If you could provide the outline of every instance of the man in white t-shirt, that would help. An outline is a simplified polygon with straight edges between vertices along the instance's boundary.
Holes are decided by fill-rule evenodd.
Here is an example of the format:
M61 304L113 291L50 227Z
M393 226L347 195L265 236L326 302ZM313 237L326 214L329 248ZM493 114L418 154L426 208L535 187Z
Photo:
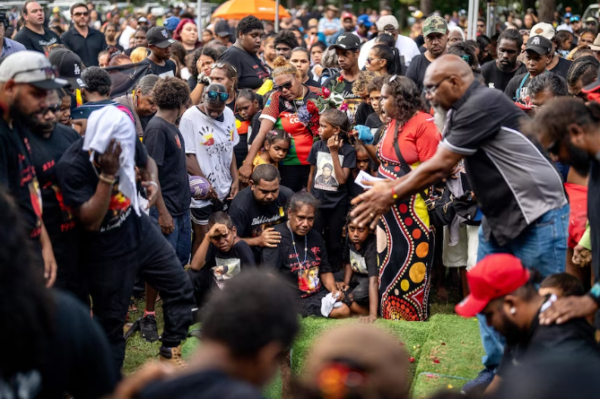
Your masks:
M228 202L238 193L238 180L237 167L233 149L239 141L239 137L236 127L236 120L233 112L225 105L228 98L227 89L221 84L211 84L205 91L202 104L189 108L183 115L180 122L179 128L184 138L187 161L187 172L192 176L204 177L210 182L211 186L208 197L204 199L192 199L190 207L194 238L192 254L197 249L207 232L208 219L211 214L218 211L226 211Z
M396 18L390 15L380 17L376 24L380 35L383 34L388 34L393 36L396 41L396 46L399 50L401 59L403 59L406 66L408 67L413 57L421 54L414 40L408 37L398 34L399 24ZM374 38L363 45L359 56L359 68L362 70L365 65L370 51L374 44Z

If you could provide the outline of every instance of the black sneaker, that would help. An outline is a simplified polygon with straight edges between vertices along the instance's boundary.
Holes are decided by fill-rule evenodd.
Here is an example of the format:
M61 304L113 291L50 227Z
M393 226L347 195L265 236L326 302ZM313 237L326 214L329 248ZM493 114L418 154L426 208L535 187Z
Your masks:
M482 394L492 381L495 375L496 368L485 368L479 372L478 376L474 379L466 383L461 389L462 393Z
M148 315L141 319L140 326L140 331L141 335L146 341L151 342L156 342L159 338L156 319L154 315Z

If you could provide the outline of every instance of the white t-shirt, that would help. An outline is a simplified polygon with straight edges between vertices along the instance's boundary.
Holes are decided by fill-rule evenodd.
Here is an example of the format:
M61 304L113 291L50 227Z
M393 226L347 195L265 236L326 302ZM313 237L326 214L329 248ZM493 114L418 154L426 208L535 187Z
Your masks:
M122 33L119 39L119 43L125 50L129 49L129 42L131 37L135 34L136 30L128 25L127 25L123 32Z
M223 115L223 122L218 121L206 115L195 106L188 109L182 116L179 127L184 139L186 154L195 154L200 168L217 193L220 200L225 200L229 195L233 180L230 171L231 164L234 154L233 148L239 143L239 137L236 127L234 113L226 106ZM211 203L206 200L196 200L192 198L190 208L203 208Z
M404 58L404 61L407 67L409 66L412 59L416 56L421 54L414 40L408 37L402 35L398 35L396 46L400 52L400 56ZM375 44L375 38L365 43L361 48L358 61L359 65L359 69L362 70L365 65L370 51Z

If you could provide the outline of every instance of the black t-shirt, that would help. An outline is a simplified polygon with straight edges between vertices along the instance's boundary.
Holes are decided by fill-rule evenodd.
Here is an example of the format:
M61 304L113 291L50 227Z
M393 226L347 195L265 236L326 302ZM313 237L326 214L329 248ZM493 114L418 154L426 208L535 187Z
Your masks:
M254 199L251 187L247 187L238 193L231 203L228 213L231 218L233 223L237 230L237 236L244 238L252 238L260 236L264 230L277 224L287 221L286 208L287 201L295 194L290 189L284 186L280 186L278 198L274 202L264 205Z
M186 160L184 139L179 130L176 126L159 117L154 117L149 123L144 133L144 143L148 152L148 155L152 157L158 166L158 174L162 195L166 206L171 216L178 216L189 211L191 200L188 175L186 172Z
M220 289L224 287L226 281L237 275L242 271L255 267L255 260L253 252L245 241L240 240L227 252L222 252L211 243L208 249L205 260L205 268L210 268L213 276Z
M373 113L371 114L370 114L365 123L365 126L369 127L371 130L374 135L375 131L385 124L382 122L378 114L377 113Z
M588 218L591 231L592 261L592 268L595 278L595 282L600 281L600 206L598 206L598 198L600 198L600 161L596 156L591 159L591 164L588 187L587 207L588 211ZM597 313L595 321L596 326L600 325L600 314Z
M15 37L16 41L24 45L26 49L43 53L47 55L49 51L48 47L55 44L62 44L60 37L55 33L46 27L44 27L44 33L42 36L26 27L23 27L17 34Z
M321 87L322 86L311 77L309 77L309 79L305 82L303 83L307 86L315 87L320 89Z
M346 239L346 246L344 254L344 263L349 263L354 273L357 273L363 275L368 275L368 277L377 277L378 275L376 240L376 236L373 234L369 234L368 238L362 245L360 250L356 249L353 243Z
M231 46L228 50L223 53L218 61L227 62L236 68L238 79L238 88L241 89L247 89L246 88L254 90L261 87L265 79L269 76L269 72L257 55L253 55L235 46Z
M51 237L74 231L77 223L72 209L64 203L62 194L56 174L56 166L62 156L69 147L82 137L76 131L58 122L49 138L45 138L32 132L28 134L32 152L32 159L40 187L43 207L43 219L45 227ZM58 248L53 245L56 256Z
M140 63L148 64L152 73L161 77L174 77L176 72L176 64L171 60L166 60L165 65L161 66L152 61L148 57Z
M276 248L265 247L262 252L261 264L268 268L278 271L290 286L298 297L308 297L320 292L322 287L320 275L324 273L331 273L332 269L329 264L324 240L316 230L312 230L304 237L292 233L286 222L275 226L274 230L281 234L281 242Z
M131 205L131 200L123 195L119 188L118 178L113 187L109 207L98 231L86 231L87 254L90 259L104 259L118 256L129 253L137 248L141 236L140 219ZM95 193L99 180L98 175L100 171L96 170L90 161L88 152L83 150L83 139L81 139L68 148L57 165L57 176L62 191L65 204L77 208L89 200ZM148 154L144 146L139 140L135 140L136 144L135 153L135 165L144 169L148 161Z
M373 108L370 104L363 102L358 107L355 117L355 125L365 125L367 120L370 115L374 113L374 109Z
M313 184L311 188L311 193L320 201L319 208L327 208L331 209L340 206L348 206L348 189L346 184L339 184L333 165L332 156L329 151L326 141L320 140L314 144L308 157L308 162L315 167L315 174L313 177ZM352 169L356 167L356 152L353 146L344 142L338 151L338 155L342 169L347 168Z
M189 399L262 399L262 393L255 387L246 382L231 378L230 376L221 371L213 370L208 370L204 371L199 371L184 375L178 378L162 381L153 382L146 386L138 396L141 399L162 399L166 398Z
M424 79L425 73L427 68L431 63L424 54L416 56L411 60L410 64L406 73L406 77L412 80L417 86L420 93L423 89L424 85Z
M492 60L481 67L481 73L484 79L485 83L488 87L493 88L504 91L506 87L510 81L517 73L520 68L518 68L514 71L510 72L505 72L499 69L496 64L496 60Z
M521 103L525 104L530 102L528 86L532 79L531 75L527 73L516 75L512 78L506 87L504 92L512 101Z
M196 88L197 84L197 76L190 76L187 81L190 92L191 92Z
M9 376L13 384L3 381L4 376L0 376L0 384L16 397L55 398L65 397L67 392L80 398L91 399L99 398L110 395L114 390L119 378L114 366L114 361L111 355L111 351L104 333L90 315L89 309L85 308L79 301L70 295L57 290L52 290L52 321L53 331L48 331L47 353L43 353L45 360L38 369L28 370L29 378L24 373ZM21 395L17 394L17 390L22 390ZM36 375L41 379L30 378ZM2 397L11 397L6 394Z
M595 331L591 324L582 318L573 319L561 324L539 325L539 311L534 317L528 332L522 338L519 342L511 346L507 345L499 367L497 373L501 376L505 375L508 369L514 367L521 367L525 358L535 358L536 354L540 355L557 354L563 354L564 356L575 357L579 354L590 354L596 356L600 356L599 346L594 337ZM543 309L550 304L546 302L542 307Z
M28 130L15 120L12 130L2 117L0 119L0 184L6 187L19 206L26 233L32 239L39 240L42 222L42 205L39 186L34 167L28 136Z
M94 66L98 66L98 54L106 49L107 46L104 34L96 29L89 28L87 36L83 37L74 27L62 34L61 39L64 44L80 57L83 63L87 67Z
M248 145L250 145L253 143L254 139L258 134L260 130L261 125L260 116L262 112L258 111L252 118L250 126L251 130L249 133L250 136L248 141Z
M363 102L362 98L353 93L352 89L355 81L349 81L345 79L343 81L344 85L343 90L341 94L344 100L341 105L347 104L347 108L346 112L350 121L351 125L356 125L356 114L358 110L360 104L364 103ZM332 77L328 79L323 83L322 87L326 87L330 89L333 96L335 90L332 88L338 85L337 78Z

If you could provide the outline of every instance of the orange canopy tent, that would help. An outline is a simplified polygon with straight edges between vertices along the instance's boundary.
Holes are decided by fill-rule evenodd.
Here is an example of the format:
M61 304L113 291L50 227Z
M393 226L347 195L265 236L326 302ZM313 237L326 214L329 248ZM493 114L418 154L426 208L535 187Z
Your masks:
M253 15L259 19L264 20L275 21L276 17L276 2L272 0L229 0L221 5L213 12L212 17L218 17L228 19L241 19L249 15ZM285 18L290 17L290 15L283 6L279 5L279 18Z

